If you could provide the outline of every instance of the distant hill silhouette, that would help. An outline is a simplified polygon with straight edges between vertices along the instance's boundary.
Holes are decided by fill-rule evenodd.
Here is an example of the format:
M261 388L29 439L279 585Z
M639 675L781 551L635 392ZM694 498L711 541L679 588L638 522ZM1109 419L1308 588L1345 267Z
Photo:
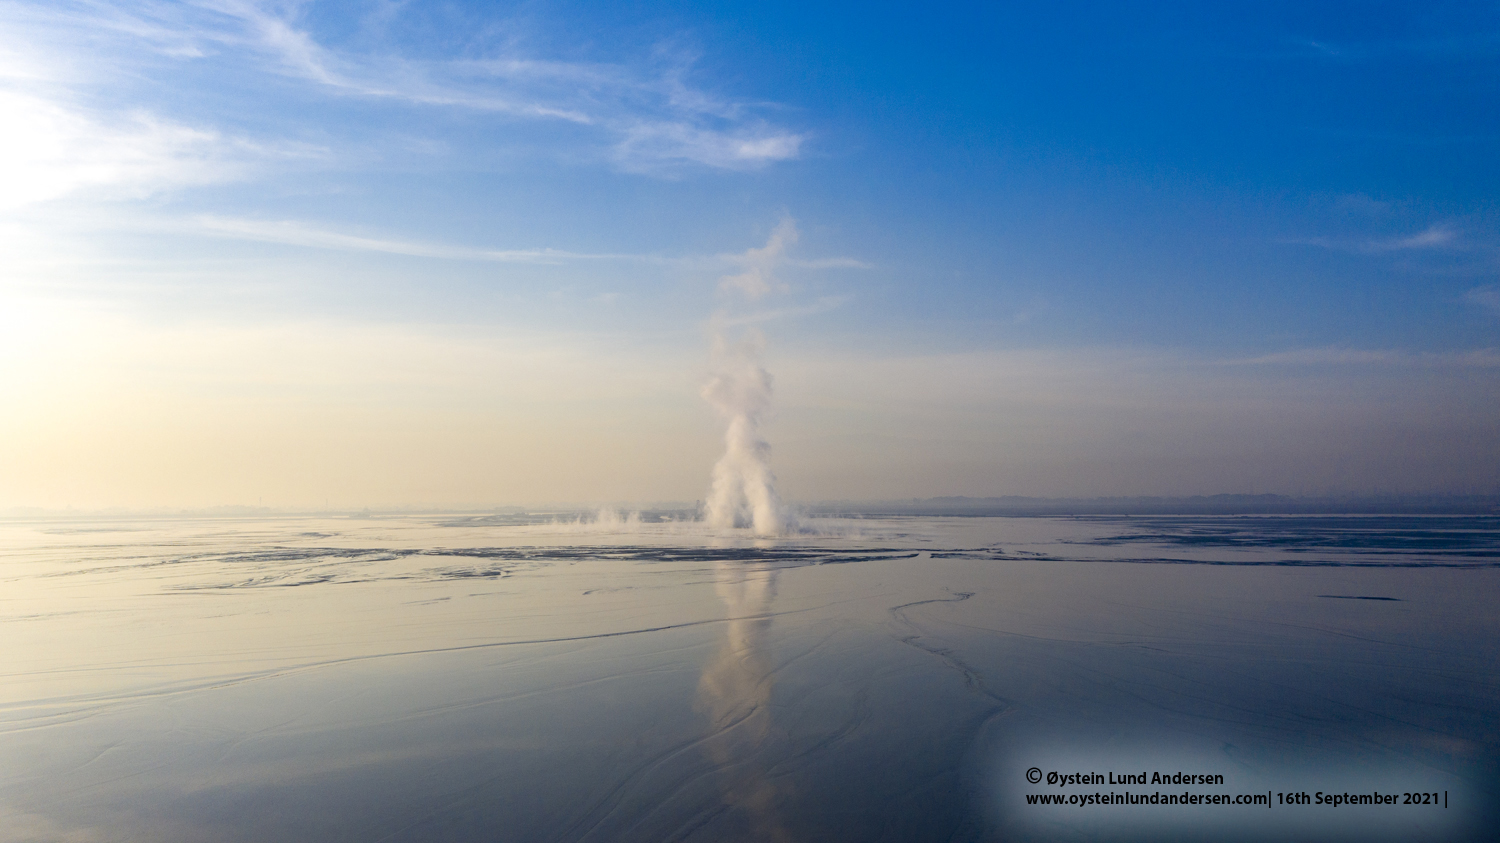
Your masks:
M908 500L823 502L806 507L813 514L998 516L1047 515L1130 515L1331 514L1500 514L1500 495L1392 495L1307 497L1270 494L1251 495L1221 494L1205 496L1169 497L1142 496L1134 497L1056 498L1013 496L989 497L946 496Z

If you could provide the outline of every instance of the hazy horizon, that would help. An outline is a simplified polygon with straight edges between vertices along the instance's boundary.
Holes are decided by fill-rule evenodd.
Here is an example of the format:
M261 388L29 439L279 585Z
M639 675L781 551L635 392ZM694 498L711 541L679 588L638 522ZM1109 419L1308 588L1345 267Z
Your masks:
M1241 494L1221 493L1212 495L1152 496L1049 497L1014 495L983 497L959 496L895 499L867 499L785 500L787 511L801 517L932 515L1040 516L1055 515L1221 515L1228 514L1281 515L1344 515L1457 514L1492 515L1500 512L1500 495L1424 494L1316 495ZM50 508L21 506L0 508L0 518L184 518L309 516L370 517L446 514L462 515L543 516L588 520L637 516L674 520L704 517L705 500L688 501L543 501L526 504L463 502L344 506L332 505L302 507L228 503L199 507L152 507Z

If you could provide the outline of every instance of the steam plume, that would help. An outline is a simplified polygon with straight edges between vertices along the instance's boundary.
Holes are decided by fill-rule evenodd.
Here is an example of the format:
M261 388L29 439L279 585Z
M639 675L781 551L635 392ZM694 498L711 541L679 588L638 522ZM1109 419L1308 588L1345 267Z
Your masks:
M770 465L770 446L760 430L772 403L772 377L760 362L765 341L758 329L746 328L735 341L725 335L731 323L727 310L720 310L711 321L714 371L701 393L726 419L725 452L714 467L710 492L704 513L706 521L714 528L749 527L762 536L784 533L791 523L777 493ZM773 231L765 247L749 250L738 258L745 271L721 279L720 290L726 294L738 294L750 302L784 287L773 275L787 247L796 242L797 232L793 220L785 219Z

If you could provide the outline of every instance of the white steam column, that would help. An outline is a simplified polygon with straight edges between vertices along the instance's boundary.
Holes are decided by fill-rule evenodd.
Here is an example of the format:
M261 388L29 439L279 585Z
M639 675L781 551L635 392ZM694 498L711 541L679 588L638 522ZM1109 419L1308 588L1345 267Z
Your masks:
M714 466L711 487L703 516L715 529L750 528L760 536L786 533L791 523L775 489L775 478L770 467L770 447L761 430L772 401L772 377L760 362L765 340L758 330L748 327L733 341L725 334L737 322L723 309L711 319L713 374L701 393L726 419L725 452ZM797 241L795 223L786 218L773 231L765 247L749 250L738 259L746 269L742 274L724 277L719 284L721 293L752 301L785 287L772 275L786 248Z

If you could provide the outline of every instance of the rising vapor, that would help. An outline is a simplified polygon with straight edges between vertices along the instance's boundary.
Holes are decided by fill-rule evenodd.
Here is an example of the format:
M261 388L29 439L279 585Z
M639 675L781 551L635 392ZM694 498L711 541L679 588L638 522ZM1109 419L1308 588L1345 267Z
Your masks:
M731 322L727 307L718 311L711 320L713 373L701 395L717 409L726 421L725 452L713 468L711 488L704 512L705 520L715 529L748 528L761 535L781 534L792 526L792 520L779 498L770 466L770 446L760 429L771 406L772 378L761 362L765 339L756 328L745 328L736 339L726 335ZM745 271L721 279L720 292L751 302L786 287L773 274L786 249L798 239L794 221L785 218L772 233L765 247L749 250L738 258Z

